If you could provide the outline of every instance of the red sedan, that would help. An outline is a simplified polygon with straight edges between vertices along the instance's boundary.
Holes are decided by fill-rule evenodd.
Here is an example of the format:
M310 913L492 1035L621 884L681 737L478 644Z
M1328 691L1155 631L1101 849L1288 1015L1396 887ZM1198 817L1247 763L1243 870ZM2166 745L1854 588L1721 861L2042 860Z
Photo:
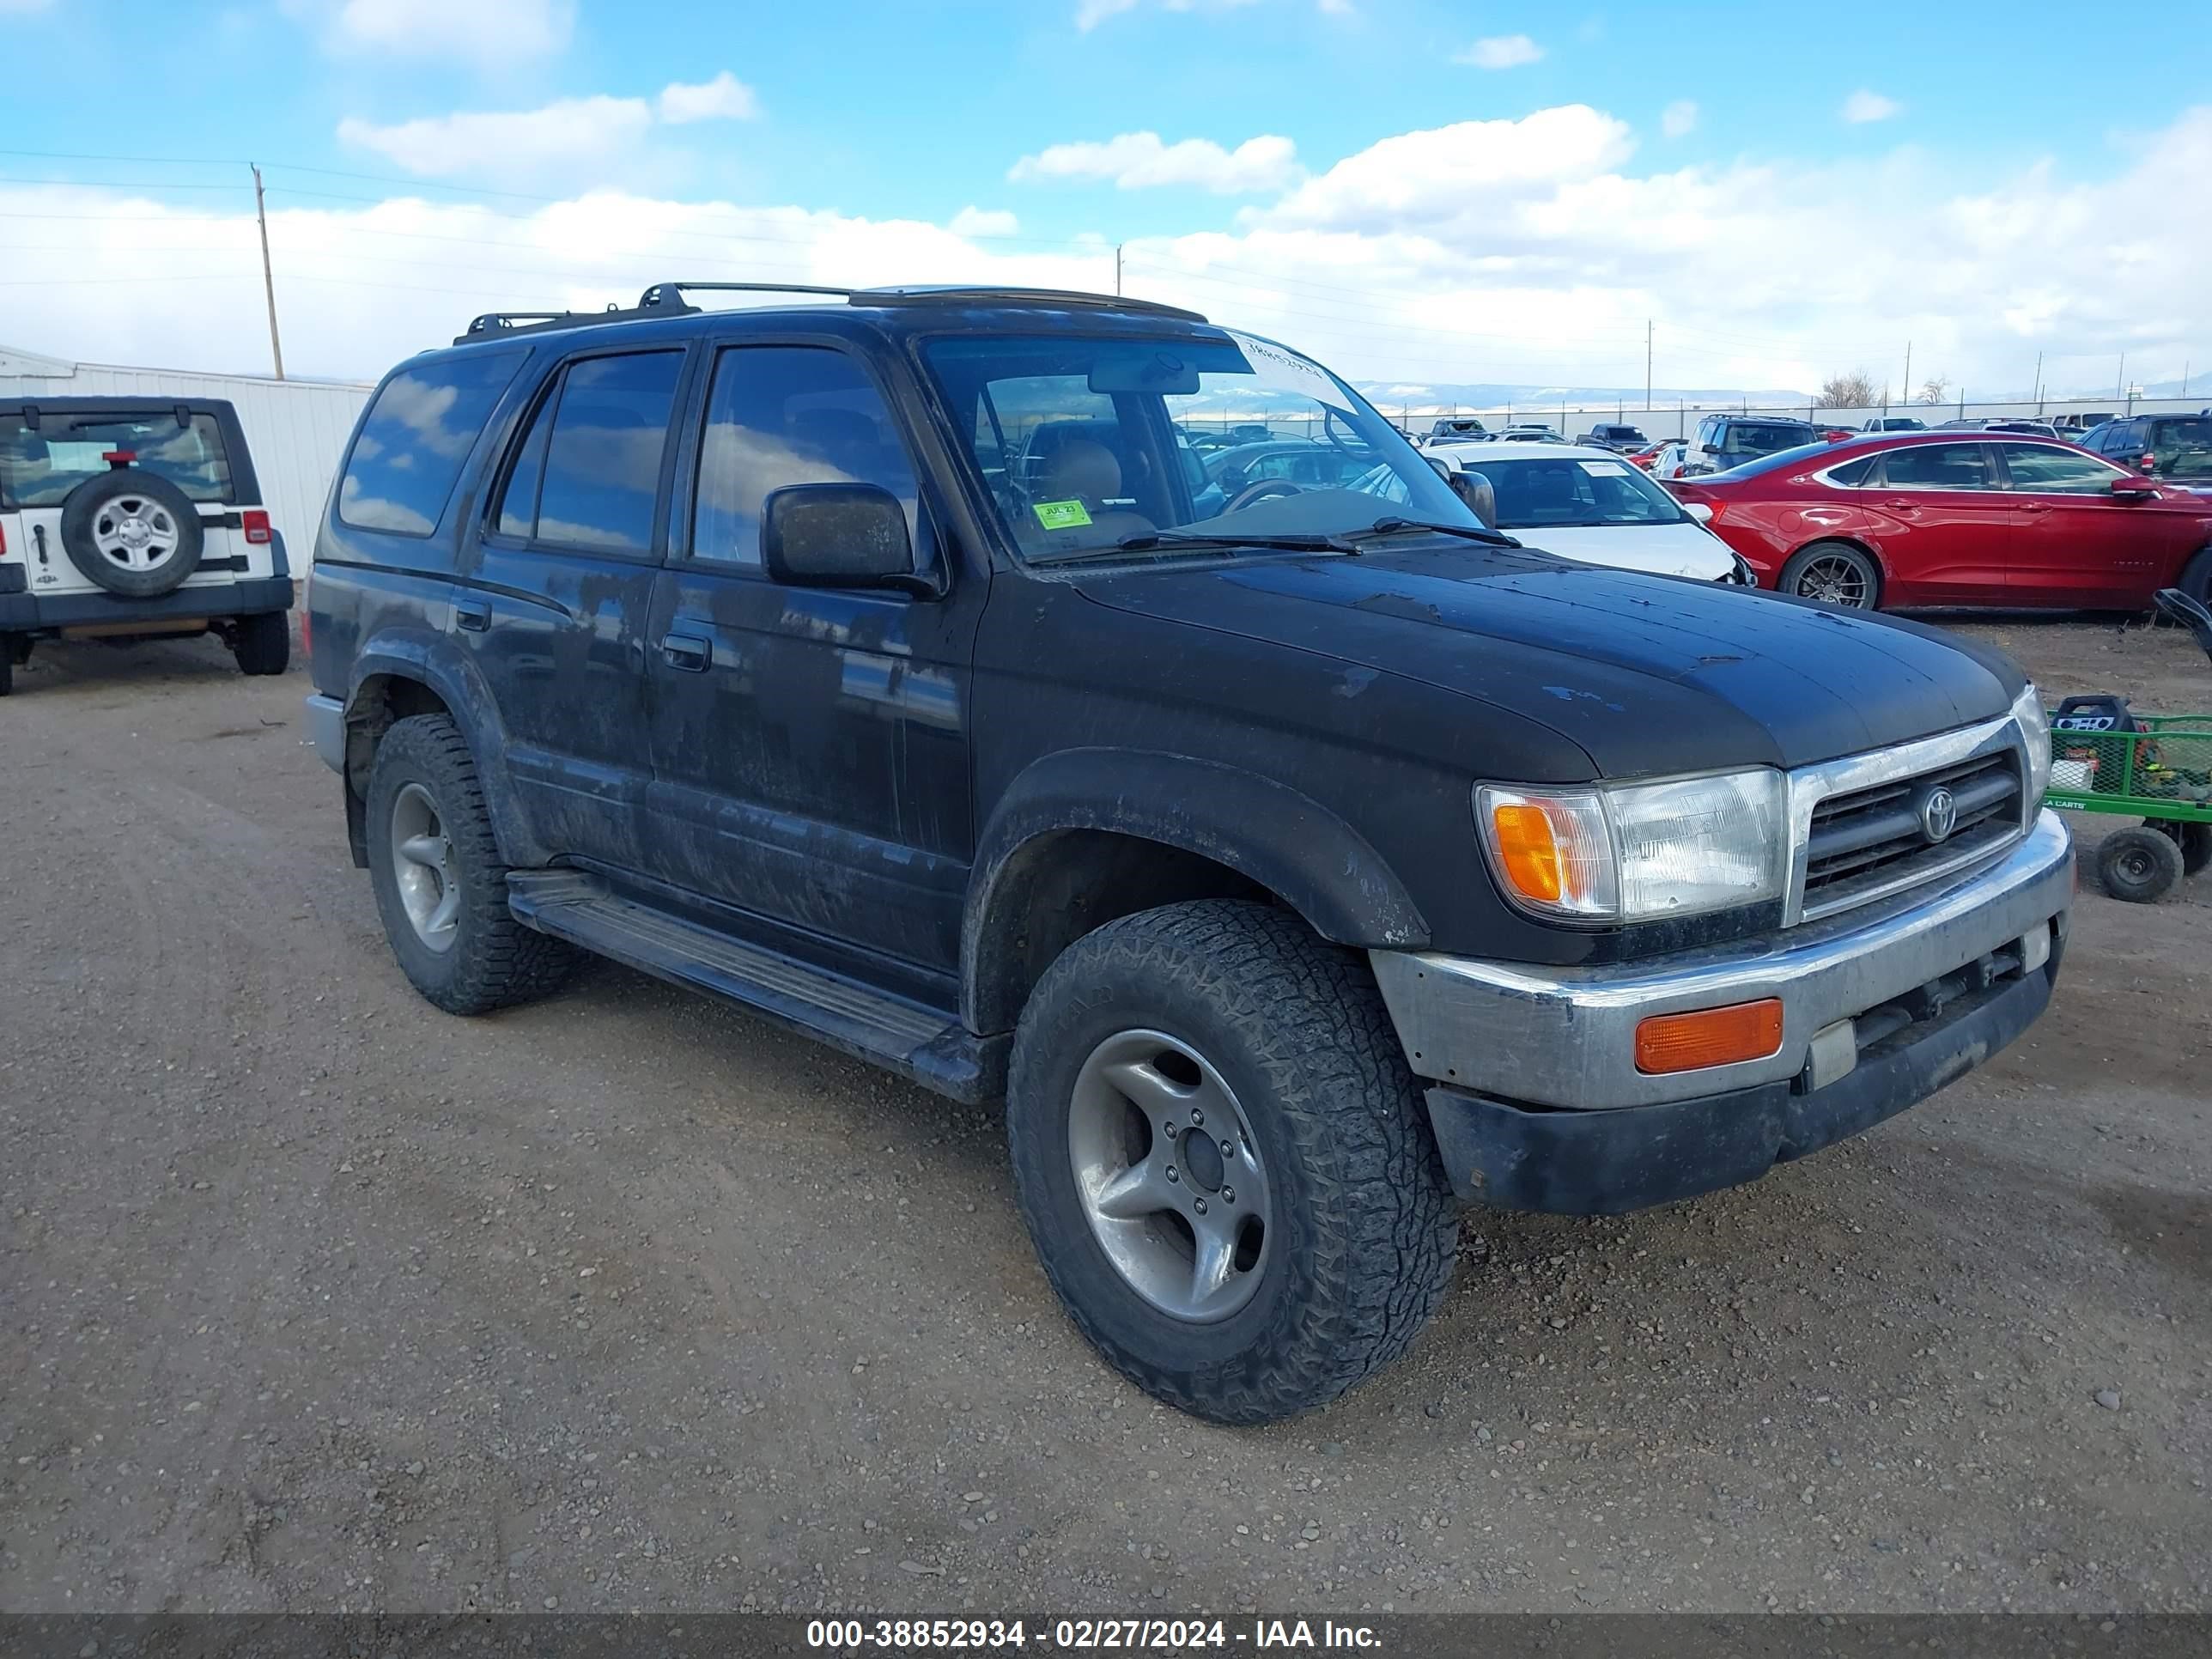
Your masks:
M1874 434L1789 451L1723 472L1668 483L1681 498L1711 508L1711 528L1751 565L1762 586L1852 608L1942 606L2148 609L2155 590L2176 586L2203 601L2212 589L2212 497L2145 478L2066 443L2034 437L1933 432Z

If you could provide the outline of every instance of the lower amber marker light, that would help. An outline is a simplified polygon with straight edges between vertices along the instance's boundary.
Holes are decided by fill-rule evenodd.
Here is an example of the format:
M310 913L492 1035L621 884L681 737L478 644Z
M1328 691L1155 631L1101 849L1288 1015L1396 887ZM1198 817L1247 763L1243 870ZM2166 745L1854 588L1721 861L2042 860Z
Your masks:
M1651 1017L1640 1021L1636 1031L1635 1054L1638 1071L1648 1074L1667 1074L1768 1058L1779 1051L1783 1033L1783 1005L1775 998L1711 1009Z

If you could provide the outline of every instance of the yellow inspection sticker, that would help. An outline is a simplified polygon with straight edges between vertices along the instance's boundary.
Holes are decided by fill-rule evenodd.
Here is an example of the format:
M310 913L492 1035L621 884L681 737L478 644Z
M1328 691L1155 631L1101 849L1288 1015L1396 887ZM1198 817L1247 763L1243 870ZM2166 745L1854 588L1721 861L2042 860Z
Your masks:
M1088 526L1093 521L1081 501L1071 501L1035 503L1032 509L1040 524L1048 530L1062 530Z

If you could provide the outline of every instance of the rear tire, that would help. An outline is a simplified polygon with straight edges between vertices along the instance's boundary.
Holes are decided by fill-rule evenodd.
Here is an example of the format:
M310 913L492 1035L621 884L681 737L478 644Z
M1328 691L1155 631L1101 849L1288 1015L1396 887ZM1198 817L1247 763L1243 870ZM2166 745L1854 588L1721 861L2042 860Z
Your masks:
M0 696L7 696L12 693L14 668L17 660L12 640L5 642L8 648L0 652Z
M1778 592L1843 608L1874 610L1879 607L1881 581L1880 569L1869 554L1852 544L1838 541L1820 541L1800 550L1784 564L1776 584Z
M1041 979L1021 1017L1011 1061L1007 1124L1018 1201L1047 1276L1073 1322L1110 1364L1153 1396L1202 1419L1234 1425L1268 1423L1320 1407L1403 1352L1443 1299L1453 1265L1457 1213L1418 1091L1368 968L1355 954L1322 942L1297 918L1250 902L1206 901L1164 907L1110 922L1069 946ZM1210 1239L1220 1271L1209 1278L1200 1266Z
M2155 902L2184 878L2183 848L2172 836L2158 829L2139 824L2118 830L2106 836L2097 848L2096 862L2100 878L2109 896L2125 902L2142 903Z
M373 890L389 939L406 977L426 1000L451 1014L477 1015L539 998L559 988L580 958L574 946L522 926L508 910L507 878L472 757L456 723L447 715L418 715L395 722L377 748L368 790L367 839Z
M235 623L232 641L233 654L241 672L248 676L279 676L289 668L290 648L289 617L282 611L241 617Z

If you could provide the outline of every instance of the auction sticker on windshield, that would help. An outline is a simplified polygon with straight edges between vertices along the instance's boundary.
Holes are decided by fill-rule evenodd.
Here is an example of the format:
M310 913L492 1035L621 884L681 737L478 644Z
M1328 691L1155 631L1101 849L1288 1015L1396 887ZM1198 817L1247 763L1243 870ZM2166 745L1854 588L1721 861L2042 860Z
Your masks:
M1224 331L1250 365L1259 385L1265 388L1307 397L1347 413L1353 412L1346 395L1333 377L1314 362L1283 348L1232 330Z
M1631 470L1627 465L1620 462L1601 460L1589 460L1583 463L1583 468L1586 474L1592 476L1608 477L1627 476Z
M1060 530L1088 526L1093 521L1083 502L1078 500L1035 503L1033 510L1040 524L1048 530Z

